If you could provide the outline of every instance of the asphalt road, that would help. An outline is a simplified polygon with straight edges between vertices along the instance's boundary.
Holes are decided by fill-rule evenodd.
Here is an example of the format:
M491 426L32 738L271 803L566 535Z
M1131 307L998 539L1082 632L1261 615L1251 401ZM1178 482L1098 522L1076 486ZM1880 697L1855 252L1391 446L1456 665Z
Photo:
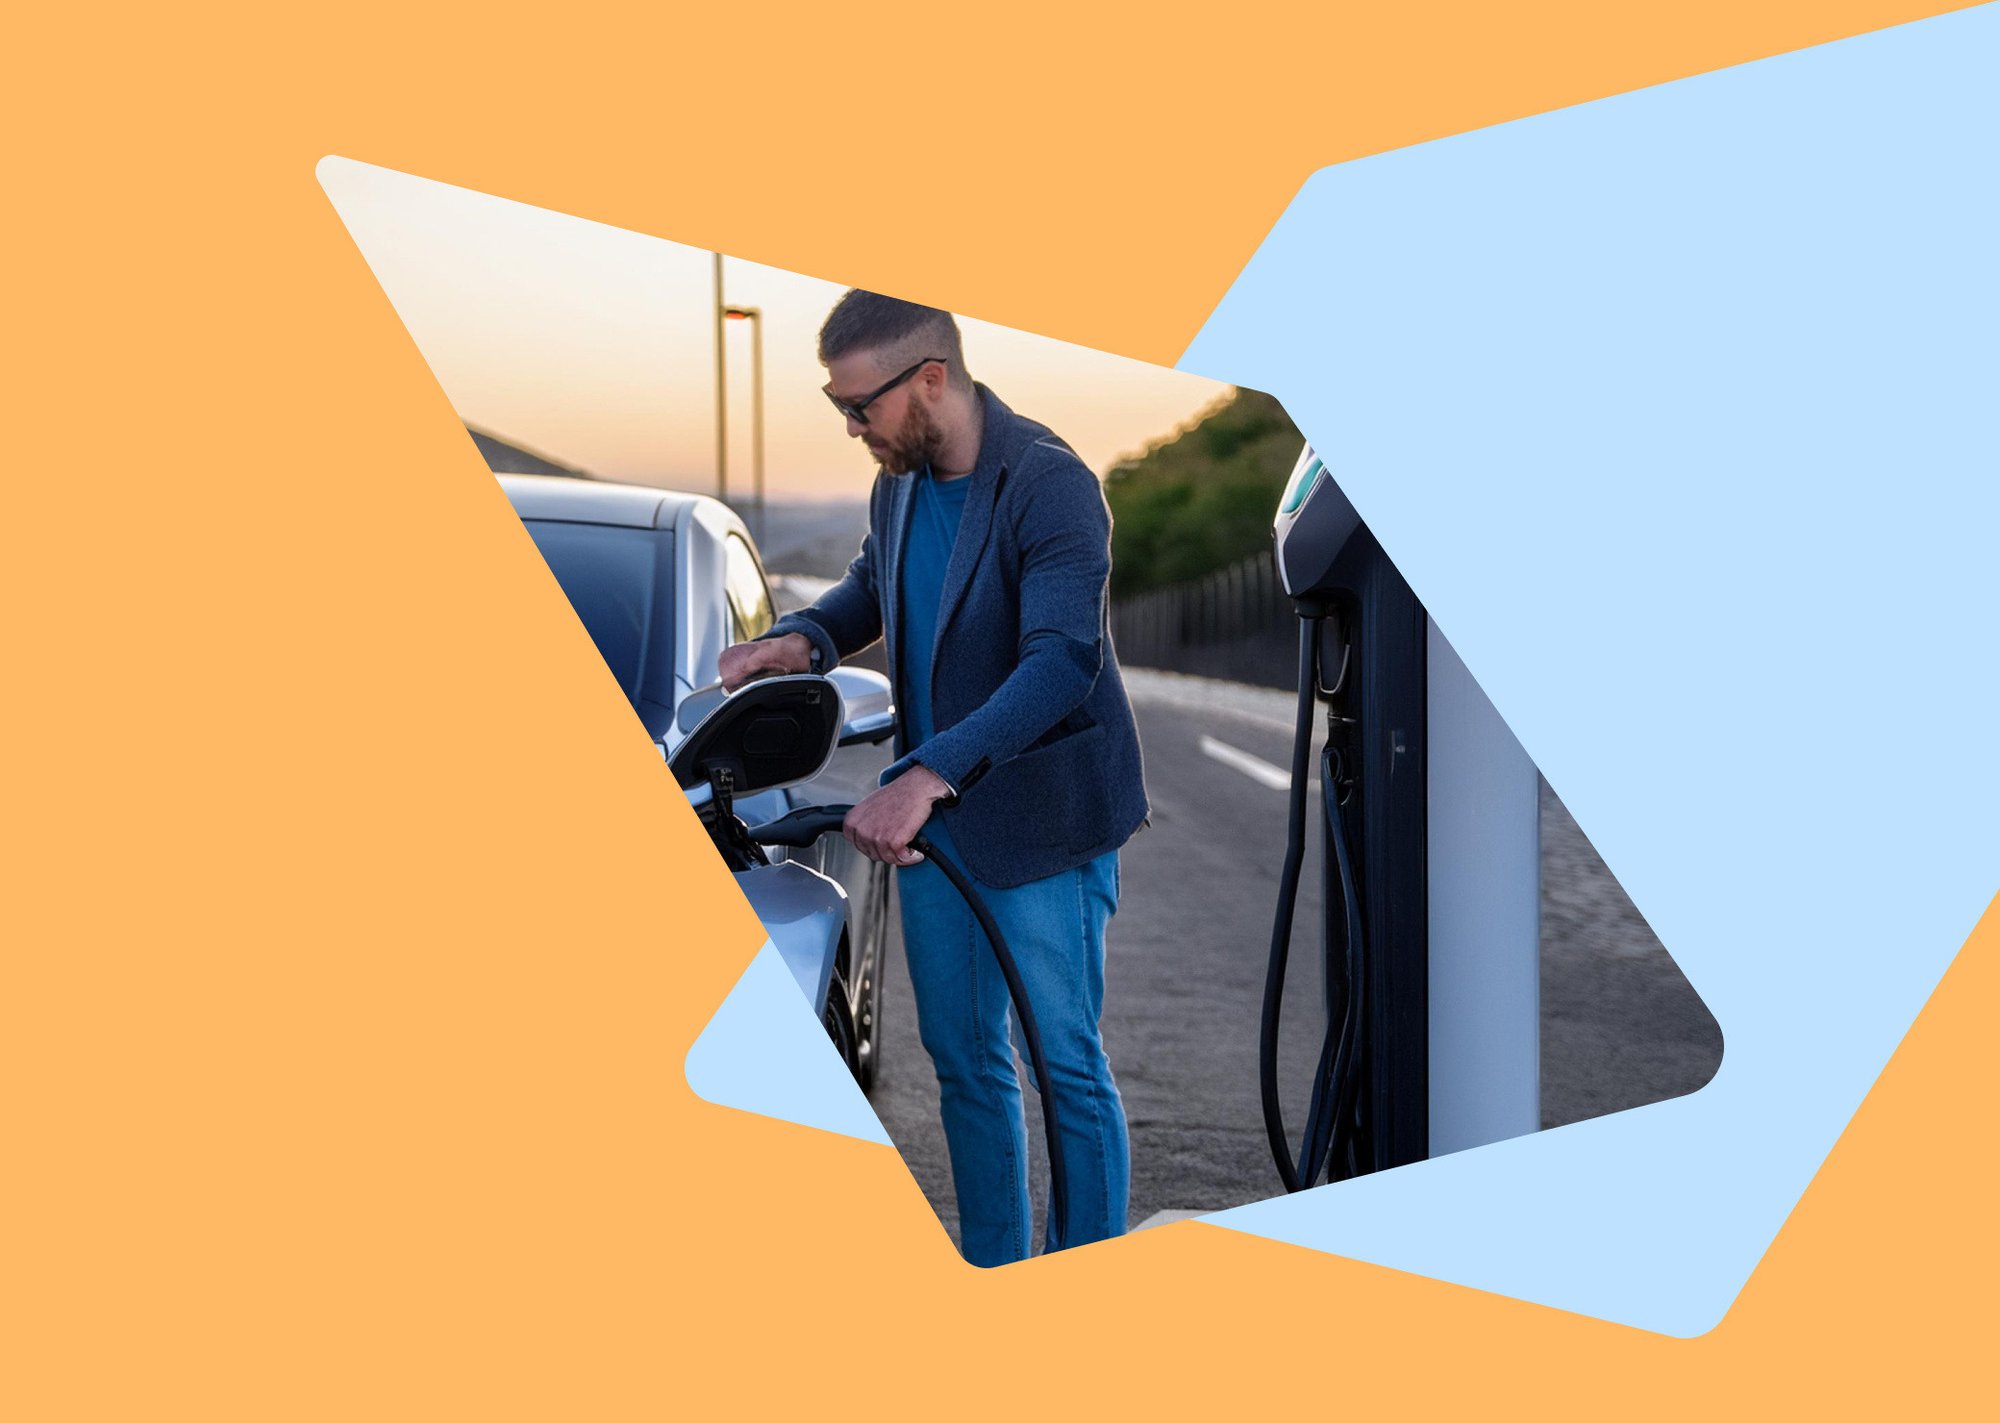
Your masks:
M1146 757L1153 821L1122 851L1122 903L1108 936L1105 1040L1126 1108L1133 1150L1130 1221L1136 1227L1159 1212L1206 1212L1268 1196L1278 1189L1263 1130L1257 1071L1258 1027L1271 912L1283 850L1284 793L1203 749L1204 738L1278 766L1289 761L1289 695L1136 670L1129 677ZM1544 1127L1690 1092L1708 1080L1721 1060L1717 1026L1554 796L1543 791L1542 1023ZM876 1110L947 1229L956 1230L956 1209L937 1111L936 1081L919 1041L899 936L892 936ZM1282 1039L1281 1079L1293 1086L1286 1121L1297 1132L1320 1028L1317 973L1309 935L1317 920L1317 861L1308 859L1298 911L1294 975ZM1045 1206L1039 1114L1029 1093L1030 1135L1037 1215Z

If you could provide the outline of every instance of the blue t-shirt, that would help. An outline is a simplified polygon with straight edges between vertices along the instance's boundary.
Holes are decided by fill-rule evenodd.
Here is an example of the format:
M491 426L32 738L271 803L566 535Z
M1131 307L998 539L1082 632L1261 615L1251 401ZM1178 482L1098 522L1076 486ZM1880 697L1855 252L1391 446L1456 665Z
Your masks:
M927 470L913 476L917 483L901 568L901 709L909 745L921 760L921 746L935 734L931 696L933 661L944 581L971 483L970 476L940 482ZM934 840L942 834L941 826L932 826Z

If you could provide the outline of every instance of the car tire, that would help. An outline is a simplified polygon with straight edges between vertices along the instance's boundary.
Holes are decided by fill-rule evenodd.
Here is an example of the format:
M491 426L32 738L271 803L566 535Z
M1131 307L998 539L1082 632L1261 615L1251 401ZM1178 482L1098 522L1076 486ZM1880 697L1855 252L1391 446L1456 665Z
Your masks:
M890 878L887 866L871 865L866 891L870 919L865 928L864 950L855 969L861 982L855 1009L857 1080L865 1092L871 1092L879 1079L882 1036L883 977L887 950Z
M823 1021L830 1038L850 1072L860 1079L854 1020L845 979L836 971L830 982Z

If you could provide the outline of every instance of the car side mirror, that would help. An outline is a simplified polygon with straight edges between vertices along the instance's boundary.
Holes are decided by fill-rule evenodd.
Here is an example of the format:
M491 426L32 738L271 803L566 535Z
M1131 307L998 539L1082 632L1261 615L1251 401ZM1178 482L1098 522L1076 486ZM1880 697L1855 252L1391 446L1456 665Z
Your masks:
M846 711L838 744L843 747L859 744L876 744L889 738L895 730L896 712L890 680L880 673L864 668L841 666L826 674L839 690Z

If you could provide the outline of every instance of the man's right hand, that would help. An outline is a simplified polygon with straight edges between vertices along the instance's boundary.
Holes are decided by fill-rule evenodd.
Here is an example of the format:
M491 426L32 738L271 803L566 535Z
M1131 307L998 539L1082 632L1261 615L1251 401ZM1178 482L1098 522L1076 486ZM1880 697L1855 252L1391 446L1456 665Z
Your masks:
M719 658L719 678L725 690L732 692L759 676L806 673L811 670L812 644L804 635L793 633L776 638L737 644L724 649Z

